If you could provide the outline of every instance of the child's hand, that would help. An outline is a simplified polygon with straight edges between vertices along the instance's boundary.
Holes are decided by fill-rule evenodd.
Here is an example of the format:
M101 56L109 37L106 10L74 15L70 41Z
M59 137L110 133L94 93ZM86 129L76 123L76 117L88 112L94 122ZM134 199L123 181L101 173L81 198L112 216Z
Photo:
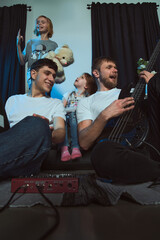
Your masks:
M21 36L21 29L19 29L17 36L17 45L20 45L21 43L22 40L23 42L23 36Z

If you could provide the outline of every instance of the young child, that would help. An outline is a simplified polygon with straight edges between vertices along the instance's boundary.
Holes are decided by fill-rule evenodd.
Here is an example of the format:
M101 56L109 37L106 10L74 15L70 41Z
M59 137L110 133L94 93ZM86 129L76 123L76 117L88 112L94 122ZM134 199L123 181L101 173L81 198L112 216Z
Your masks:
M21 41L23 41L23 36L21 36L20 30L18 31L17 40L17 52L19 61L21 65L23 65L27 62L28 62L27 79L28 84L30 89L31 82L30 77L30 68L33 62L38 61L36 60L41 59L44 54L52 50L54 51L58 46L57 43L49 39L50 38L52 37L53 33L53 26L52 22L48 17L41 15L36 19L34 33L34 34L38 37L34 39L30 39L27 43L23 51L23 53L21 49Z
M94 79L91 75L87 73L83 73L82 75L75 80L74 85L76 89L70 93L65 93L62 100L66 111L66 135L65 140L62 147L61 148L61 161L65 161L72 160L76 158L80 158L82 155L80 151L79 144L78 145L77 127L76 110L77 104L78 102L81 98L86 97L96 92L97 88L97 87L96 83ZM71 147L69 143L68 135L70 129L70 133ZM70 146L71 150L71 155L69 150L69 146ZM69 129L68 128L69 125Z

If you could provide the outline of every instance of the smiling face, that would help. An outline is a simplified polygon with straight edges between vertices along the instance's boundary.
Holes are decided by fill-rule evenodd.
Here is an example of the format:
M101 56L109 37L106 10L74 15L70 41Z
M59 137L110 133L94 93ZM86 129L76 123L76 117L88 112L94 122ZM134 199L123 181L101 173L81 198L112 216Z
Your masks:
M39 17L36 22L36 28L38 33L40 34L44 33L48 33L48 28L49 24L46 18L44 17Z
M32 71L31 69L32 85L32 96L36 96L38 97L45 96L45 94L50 92L55 82L56 73L53 69L48 67L49 66L44 66L37 71L33 69Z

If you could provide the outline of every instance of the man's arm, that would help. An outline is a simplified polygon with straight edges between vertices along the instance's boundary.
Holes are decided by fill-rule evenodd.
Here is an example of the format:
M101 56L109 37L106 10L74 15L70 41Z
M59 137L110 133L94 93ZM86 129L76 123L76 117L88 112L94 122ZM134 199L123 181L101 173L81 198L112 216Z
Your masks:
M52 132L52 142L53 144L57 144L63 142L65 138L65 122L63 118L59 117L55 117L53 120L53 127L51 126L50 128ZM50 124L49 119L43 116L37 114L33 114L34 117L39 117L43 119L49 124Z
M53 120L53 127L52 136L52 140L53 144L57 144L63 142L65 138L65 122L63 118L59 117L55 117Z
M106 124L111 118L116 117L124 113L125 112L130 110L134 108L134 101L132 97L127 97L129 98L120 99L116 100L102 111L95 120L95 121L92 122L91 120L85 120L79 123L78 125L79 139L79 143L81 147L85 150L87 150L94 144L95 140L99 137L103 130Z
M100 114L96 119L96 120L92 122L92 120L85 120L81 122L78 124L79 142L80 146L85 150L87 150L93 145L95 141L101 133L105 125L105 121L104 123L100 116ZM101 124L100 122L101 120Z

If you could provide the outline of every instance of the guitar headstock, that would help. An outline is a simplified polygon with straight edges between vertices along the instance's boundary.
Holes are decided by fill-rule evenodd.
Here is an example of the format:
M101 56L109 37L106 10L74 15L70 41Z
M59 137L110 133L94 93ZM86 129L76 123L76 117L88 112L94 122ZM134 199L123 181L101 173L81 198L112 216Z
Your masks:
M145 70L147 65L148 65L148 61L146 61L142 58L140 58L137 63L138 67L137 66L137 71L138 75L141 71Z

